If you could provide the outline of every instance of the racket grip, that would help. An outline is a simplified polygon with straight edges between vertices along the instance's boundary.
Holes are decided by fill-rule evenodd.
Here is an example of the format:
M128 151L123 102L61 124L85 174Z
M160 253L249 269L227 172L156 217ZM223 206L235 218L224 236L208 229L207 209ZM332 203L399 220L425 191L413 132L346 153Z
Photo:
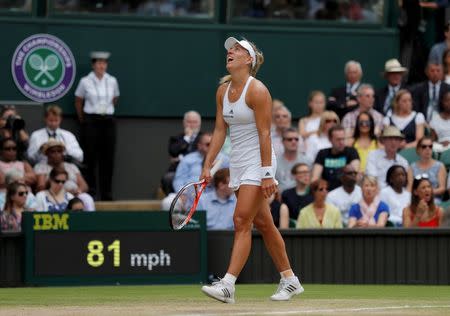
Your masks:
M211 169L210 172L211 176L215 176L213 175L218 171L222 164L222 159L218 159Z

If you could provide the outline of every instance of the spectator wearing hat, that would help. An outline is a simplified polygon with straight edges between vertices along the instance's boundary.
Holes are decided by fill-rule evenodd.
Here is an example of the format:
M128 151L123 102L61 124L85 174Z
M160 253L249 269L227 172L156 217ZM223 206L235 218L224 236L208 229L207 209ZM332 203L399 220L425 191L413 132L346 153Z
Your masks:
M42 146L42 150L47 159L35 165L34 169L37 175L37 191L44 190L48 181L49 175L54 168L64 169L67 173L67 179L64 184L64 187L66 191L83 200L85 206L85 210L90 211L94 211L95 207L93 199L87 192L88 190L88 186L76 165L72 163L64 161L65 144L61 142L53 139L51 139Z
M407 68L403 67L397 59L390 59L386 61L383 74L385 79L386 79L387 83L384 87L376 91L375 109L384 115L388 115L392 107L392 103L395 95L401 89L405 89L406 85L402 81L403 77L407 72Z
M357 91L357 95L358 107L345 115L342 121L342 125L345 130L346 139L346 143L349 147L353 145L353 140L354 130L356 126L357 117L361 112L365 112L369 113L372 117L374 121L375 125L375 135L379 136L383 128L383 115L377 111L373 108L375 103L375 95L374 90L372 86L368 84L361 84Z
M83 151L73 133L60 127L62 120L62 109L57 105L49 105L45 111L45 127L37 130L31 134L27 154L28 152L28 157L34 164L45 160L46 156L42 154L41 147L50 139L54 139L64 143L66 152L66 160L73 162L81 163L83 160Z
M357 99L357 90L361 84L361 81L363 74L362 68L360 63L353 60L349 60L345 65L344 69L345 81L346 81L344 86L333 89L328 99L327 106L328 109L336 112L340 119L342 119L346 113L350 112L356 108L358 104Z
M112 180L114 165L114 157L116 138L116 127L114 117L115 108L120 94L117 79L106 72L108 67L109 52L93 52L90 54L93 71L81 79L75 92L75 105L79 121L82 125L83 143L85 155L86 173L87 182L89 183L91 195L95 197L99 190L101 200L112 200ZM99 176L99 187L97 191L97 168Z
M444 94L449 90L450 86L446 83L442 81L443 77L443 67L440 60L439 63L428 62L425 72L428 79L425 81L419 83L410 88L413 98L413 102L415 111L420 112L426 117L427 123L431 121L434 112L438 112L438 105Z
M366 174L377 178L380 190L386 187L386 176L389 168L394 165L401 165L407 170L409 166L407 160L397 153L404 139L404 135L394 126L389 126L384 129L379 141L384 145L384 148L375 150L370 152L367 161Z

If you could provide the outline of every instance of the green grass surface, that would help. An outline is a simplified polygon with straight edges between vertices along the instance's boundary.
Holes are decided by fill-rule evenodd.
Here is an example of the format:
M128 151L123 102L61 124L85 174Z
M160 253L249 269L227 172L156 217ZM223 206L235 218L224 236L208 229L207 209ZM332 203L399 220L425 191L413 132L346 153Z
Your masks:
M187 298L190 303L197 301L203 303L210 300L200 292L200 285L156 285L154 286L103 286L81 287L56 287L22 288L0 288L0 308L6 306L90 306L109 305L128 305L144 303L146 304L166 302L168 304L175 303ZM376 285L372 286L358 285L305 285L305 292L301 296L301 300L346 300L350 299L357 300L392 300L413 302L417 300L432 300L450 304L450 286L392 286ZM256 285L237 285L236 296L240 301L257 300L265 300L277 289L275 284L260 284Z

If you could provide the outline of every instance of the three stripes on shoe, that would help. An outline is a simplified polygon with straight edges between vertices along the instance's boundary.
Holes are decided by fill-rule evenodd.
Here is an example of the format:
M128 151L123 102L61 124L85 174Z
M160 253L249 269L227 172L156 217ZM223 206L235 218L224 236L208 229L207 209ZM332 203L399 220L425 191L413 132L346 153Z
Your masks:
M231 294L227 288L222 288L222 292L224 293L224 297L229 298L231 298Z

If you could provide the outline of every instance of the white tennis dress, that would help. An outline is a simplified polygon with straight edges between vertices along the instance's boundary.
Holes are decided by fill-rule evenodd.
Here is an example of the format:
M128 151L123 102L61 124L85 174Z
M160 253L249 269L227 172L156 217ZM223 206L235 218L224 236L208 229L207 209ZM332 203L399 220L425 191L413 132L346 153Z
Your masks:
M230 163L230 180L229 187L237 191L241 185L246 184L261 186L261 157L258 133L255 121L254 111L246 104L245 99L250 82L254 79L251 75L247 81L239 99L233 103L229 101L228 94L231 82L229 83L223 99L223 115L225 122L229 125L230 131L231 146ZM272 157L273 175L276 171L276 157L272 146Z

